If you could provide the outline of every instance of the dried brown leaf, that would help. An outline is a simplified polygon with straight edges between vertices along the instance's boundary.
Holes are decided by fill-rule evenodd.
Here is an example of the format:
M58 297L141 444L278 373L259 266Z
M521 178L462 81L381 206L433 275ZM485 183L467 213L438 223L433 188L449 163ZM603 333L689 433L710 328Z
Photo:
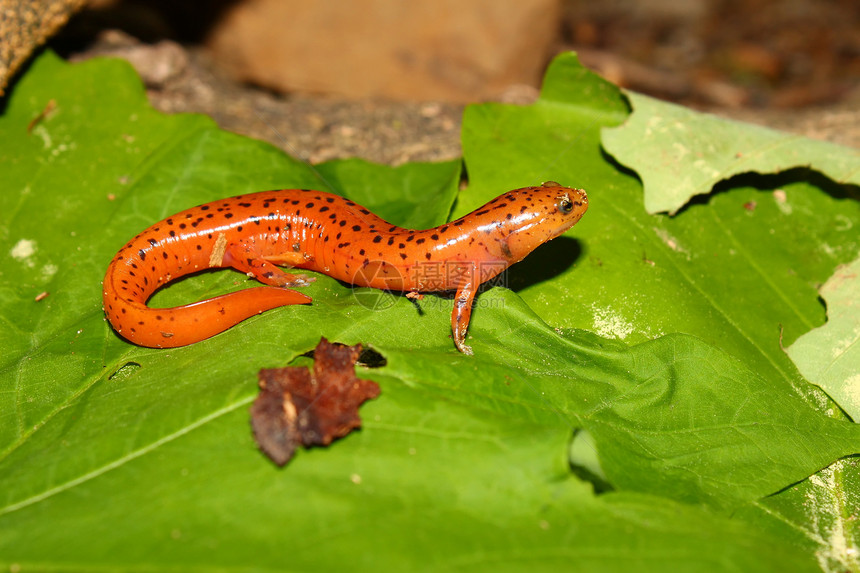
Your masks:
M362 425L357 409L363 402L379 395L379 386L373 381L359 379L355 376L354 365L361 352L361 345L349 346L333 344L322 338L315 350L313 370L303 367L290 367L260 370L259 375L260 393L251 408L251 423L258 445L275 463L282 466L290 460L298 446L325 446Z

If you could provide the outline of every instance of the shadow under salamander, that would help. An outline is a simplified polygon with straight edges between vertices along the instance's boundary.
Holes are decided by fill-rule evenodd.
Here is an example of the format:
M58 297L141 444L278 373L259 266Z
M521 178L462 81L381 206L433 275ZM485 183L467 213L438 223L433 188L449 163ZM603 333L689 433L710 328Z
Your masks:
M507 269L506 275L499 284L517 292L531 286L550 279L561 274L572 266L583 254L582 246L579 240L571 237L562 236L540 246L523 260Z

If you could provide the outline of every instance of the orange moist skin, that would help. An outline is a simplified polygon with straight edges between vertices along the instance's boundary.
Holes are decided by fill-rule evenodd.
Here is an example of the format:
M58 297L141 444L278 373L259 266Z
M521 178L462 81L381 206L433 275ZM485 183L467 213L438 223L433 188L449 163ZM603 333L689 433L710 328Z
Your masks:
M126 339L141 346L161 348L183 346L209 338L254 315L279 306L310 303L312 299L292 288L307 285L313 278L286 273L279 265L320 272L351 284L413 293L456 290L452 324L455 345L463 352L472 353L464 342L476 289L542 244L562 233L578 222L589 206L585 192L551 183L509 191L456 221L426 230L411 230L392 225L351 200L325 192L298 189L263 192L219 200L180 212L141 232L118 252L108 267L103 284L104 311L113 328ZM251 288L176 308L155 309L145 306L149 297L168 282L206 268L236 268L268 286Z

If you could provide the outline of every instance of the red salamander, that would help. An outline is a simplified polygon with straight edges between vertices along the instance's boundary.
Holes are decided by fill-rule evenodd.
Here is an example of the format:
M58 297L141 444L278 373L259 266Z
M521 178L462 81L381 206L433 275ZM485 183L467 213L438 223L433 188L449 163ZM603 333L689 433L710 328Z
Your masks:
M279 265L316 271L354 285L401 291L412 297L422 292L456 291L451 323L454 343L461 352L472 353L464 341L478 287L578 222L589 206L586 192L549 182L539 186L509 191L462 218L428 230L411 230L390 224L354 202L336 195L312 190L286 190L262 192L215 201L180 212L141 232L119 251L109 265L103 283L103 308L113 328L125 339L138 345L157 348L178 347L207 339L256 314L284 305L311 303L311 298L291 288L306 286L313 278L285 272ZM180 307L157 309L146 306L147 299L159 288L173 280L206 268L234 268L268 286L249 288Z

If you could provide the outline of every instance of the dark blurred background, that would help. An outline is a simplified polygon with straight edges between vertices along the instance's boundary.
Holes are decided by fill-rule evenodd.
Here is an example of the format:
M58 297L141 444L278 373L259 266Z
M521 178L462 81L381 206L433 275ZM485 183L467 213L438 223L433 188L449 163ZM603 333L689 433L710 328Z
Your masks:
M576 50L585 64L620 86L693 107L856 146L860 103L860 3L856 0L608 0L597 2L582 0L90 0L50 43L67 57L78 60L98 55L118 55L129 59L143 76L155 106L166 111L200 111L211 115L227 128L270 140L295 154L317 161L343 155L357 155L391 163L415 159L437 159L456 155L459 119L462 104L491 100L525 103L535 100L547 62L562 50Z

